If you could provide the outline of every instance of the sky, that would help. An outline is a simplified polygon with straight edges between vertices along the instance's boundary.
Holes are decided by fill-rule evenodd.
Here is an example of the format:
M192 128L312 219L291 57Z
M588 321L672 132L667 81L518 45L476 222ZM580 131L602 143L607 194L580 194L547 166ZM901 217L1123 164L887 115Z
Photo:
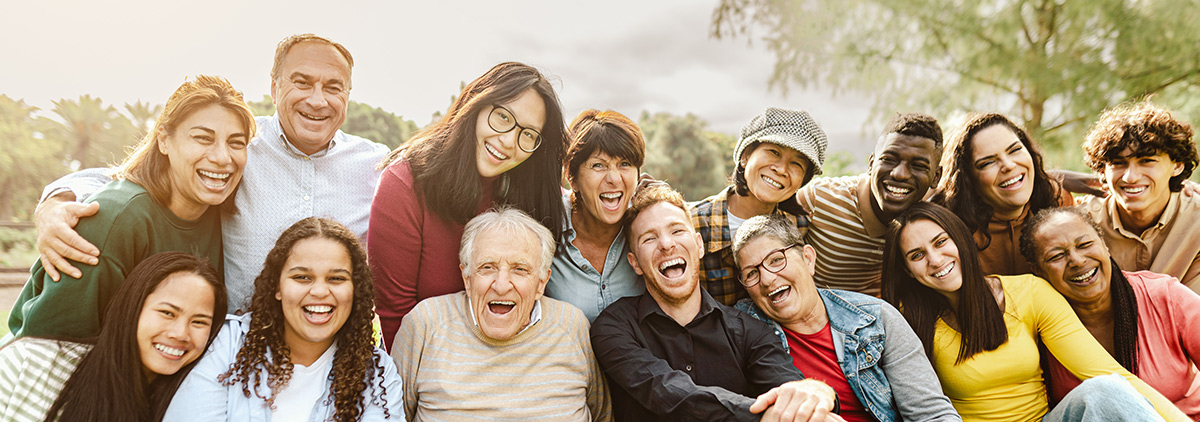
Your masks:
M211 74L226 77L252 101L269 94L269 74L276 42L293 33L313 32L344 44L354 56L352 100L383 108L424 126L435 111L444 111L462 83L474 79L498 62L513 60L533 65L552 78L568 117L588 108L612 109L636 119L643 112L693 113L709 122L711 129L736 134L742 125L769 106L808 110L831 138L830 151L846 150L861 154L861 144L878 130L882 122L868 122L869 99L793 88L787 97L767 86L775 60L771 51L745 37L718 40L708 36L715 0L618 0L598 2L551 0L470 1L454 0L426 1L292 1L213 0L194 2L152 0L94 1L42 0L6 2L0 21L0 93L43 109L53 108L51 101L90 93L115 106L140 100L160 105L188 75Z

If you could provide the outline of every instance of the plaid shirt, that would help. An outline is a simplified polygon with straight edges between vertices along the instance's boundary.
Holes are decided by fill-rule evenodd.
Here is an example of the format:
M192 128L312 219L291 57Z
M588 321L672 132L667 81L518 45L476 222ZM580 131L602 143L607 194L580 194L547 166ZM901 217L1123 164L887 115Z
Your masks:
M750 297L738 279L739 272L735 263L732 251L732 235L728 223L727 201L729 196L735 194L733 186L728 186L724 190L693 205L689 211L693 225L701 235L705 244L705 253L702 259L702 270L700 274L700 280L705 289L715 300L732 307L738 300ZM777 208L772 212L781 215L794 222L801 231L802 235L806 233L809 221L808 214L796 215L785 212Z

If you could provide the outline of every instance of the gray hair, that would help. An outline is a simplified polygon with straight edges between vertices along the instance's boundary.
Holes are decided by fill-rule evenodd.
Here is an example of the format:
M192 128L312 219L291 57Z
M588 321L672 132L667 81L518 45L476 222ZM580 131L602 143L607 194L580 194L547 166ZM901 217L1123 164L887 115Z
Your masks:
M460 263L464 265L469 276L473 271L473 265L469 265L474 254L476 237L483 232L495 229L510 234L527 233L534 234L540 245L540 272L544 273L550 269L556 245L553 235L548 229L521 210L506 206L491 209L473 218L466 224L461 242L459 254Z
M770 236L782 242L786 245L797 244L804 245L806 244L801 233L794 223L782 215L774 214L767 214L753 217L742 223L737 230L734 236L732 250L735 261L739 266L739 252L749 242L763 236Z

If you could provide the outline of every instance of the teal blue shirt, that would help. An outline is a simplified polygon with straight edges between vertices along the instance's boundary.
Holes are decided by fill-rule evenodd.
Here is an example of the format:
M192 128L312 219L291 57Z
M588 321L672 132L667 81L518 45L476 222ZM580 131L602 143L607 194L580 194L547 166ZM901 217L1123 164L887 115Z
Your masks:
M627 259L629 251L624 230L617 235L610 247L605 260L603 271L597 271L573 244L576 234L572 229L569 193L563 197L567 216L568 241L563 245L565 250L557 254L552 263L552 271L545 292L546 296L569 303L581 309L589 321L593 321L607 306L624 297L640 295L645 292L645 284L641 277L634 272Z

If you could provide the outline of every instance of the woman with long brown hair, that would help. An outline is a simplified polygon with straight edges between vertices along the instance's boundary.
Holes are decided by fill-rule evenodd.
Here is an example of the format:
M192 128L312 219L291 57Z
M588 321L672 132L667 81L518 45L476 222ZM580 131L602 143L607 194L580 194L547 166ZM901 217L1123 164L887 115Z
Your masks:
M340 224L328 219L312 217L299 221L284 232L269 253L261 274L256 278L250 313L228 319L207 355L182 384L165 416L166 421L218 421L329 420L337 422L393 420L403 419L401 383L392 359L374 343L372 326L374 289L365 253L356 236Z
M225 287L207 260L182 252L167 252L150 256L130 271L107 308L99 336L87 339L23 337L0 349L0 421L156 421L161 419L178 386L214 338L227 310Z
M919 203L895 219L886 236L884 258L883 298L900 310L922 342L946 394L964 420L1151 420L1156 412L1169 420L1190 420L1160 394L1124 369L1089 335L1065 301L1043 280L1032 275L1006 276L984 276L969 228L949 209L930 203ZM1088 381L1052 409L1048 405L1040 362L1039 341L1074 374ZM1137 393L1150 400L1153 410Z
M508 62L499 64L465 86L444 116L387 156L371 210L368 235L368 245L379 297L377 309L386 346L390 347L401 320L421 299L457 292L463 289L457 255L465 223L472 217L496 205L510 205L529 214L561 239L565 215L561 199L562 159L566 144L565 127L559 100L547 78L534 68L520 63Z

